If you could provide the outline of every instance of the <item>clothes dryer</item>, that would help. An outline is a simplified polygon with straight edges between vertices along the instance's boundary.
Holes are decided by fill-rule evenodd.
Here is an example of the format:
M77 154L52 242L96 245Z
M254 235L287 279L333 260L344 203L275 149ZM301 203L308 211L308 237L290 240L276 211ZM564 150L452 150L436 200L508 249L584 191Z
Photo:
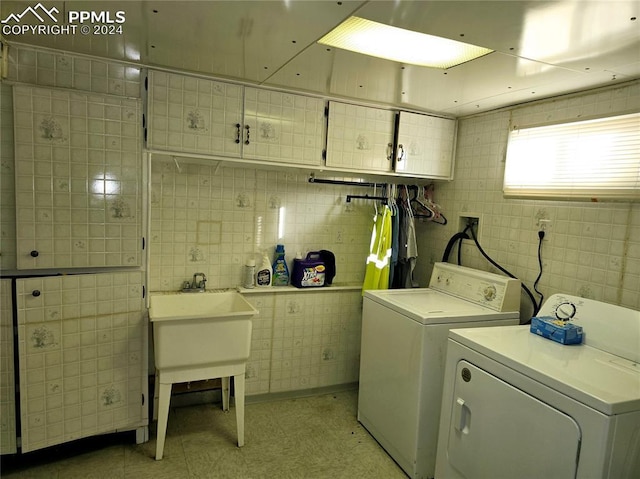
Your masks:
M554 295L545 302L538 315L570 320L584 329L583 344L564 345L531 333L528 326L512 326L489 328L451 330L449 334L437 458L436 479L492 479L587 478L628 479L640 477L640 312L570 295Z

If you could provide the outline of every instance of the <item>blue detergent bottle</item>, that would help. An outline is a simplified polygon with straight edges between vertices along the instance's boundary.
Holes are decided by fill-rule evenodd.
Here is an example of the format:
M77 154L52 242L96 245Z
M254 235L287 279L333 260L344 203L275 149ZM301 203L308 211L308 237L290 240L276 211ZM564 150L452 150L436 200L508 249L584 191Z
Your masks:
M275 259L273 263L273 275L272 286L284 286L288 285L289 281L289 270L285 258L285 252L284 245L278 244L276 247L275 255Z

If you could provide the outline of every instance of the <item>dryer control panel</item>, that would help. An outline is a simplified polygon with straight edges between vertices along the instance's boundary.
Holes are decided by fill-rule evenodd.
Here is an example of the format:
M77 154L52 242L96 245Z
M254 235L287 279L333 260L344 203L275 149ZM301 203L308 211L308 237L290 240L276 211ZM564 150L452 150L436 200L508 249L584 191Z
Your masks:
M545 301L538 313L539 317L546 316L572 322L584 328L584 343L601 350L606 351L629 360L635 363L640 363L640 350L638 346L640 342L640 312L626 308L590 299L564 294L554 294Z
M466 267L447 263L436 263L429 284L429 288L443 292L489 308L498 312L513 311L520 311L520 281L512 278Z

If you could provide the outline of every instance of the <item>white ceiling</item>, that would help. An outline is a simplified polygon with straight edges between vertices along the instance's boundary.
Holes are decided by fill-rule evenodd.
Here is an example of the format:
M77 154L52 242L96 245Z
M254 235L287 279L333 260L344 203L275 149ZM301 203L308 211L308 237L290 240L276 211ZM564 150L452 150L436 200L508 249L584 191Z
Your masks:
M149 65L200 73L254 84L285 88L454 116L462 116L537 99L640 78L640 0L508 1L425 1L354 1L273 0L255 1L43 1L44 7L57 7L63 20L69 10L102 11L124 11L123 35L4 35L4 41L42 46ZM351 14L391 25L462 41L494 49L494 53L445 71L401 64L318 45L316 41ZM38 2L3 0L0 9L2 20Z

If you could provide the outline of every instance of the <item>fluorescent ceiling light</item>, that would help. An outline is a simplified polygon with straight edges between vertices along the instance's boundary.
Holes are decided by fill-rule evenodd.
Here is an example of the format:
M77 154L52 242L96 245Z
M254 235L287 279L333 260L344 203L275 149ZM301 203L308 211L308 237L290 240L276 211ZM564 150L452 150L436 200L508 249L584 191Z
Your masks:
M325 45L403 63L445 69L461 64L493 52L493 50L439 37L394 27L357 17L350 17L322 38L317 42Z

